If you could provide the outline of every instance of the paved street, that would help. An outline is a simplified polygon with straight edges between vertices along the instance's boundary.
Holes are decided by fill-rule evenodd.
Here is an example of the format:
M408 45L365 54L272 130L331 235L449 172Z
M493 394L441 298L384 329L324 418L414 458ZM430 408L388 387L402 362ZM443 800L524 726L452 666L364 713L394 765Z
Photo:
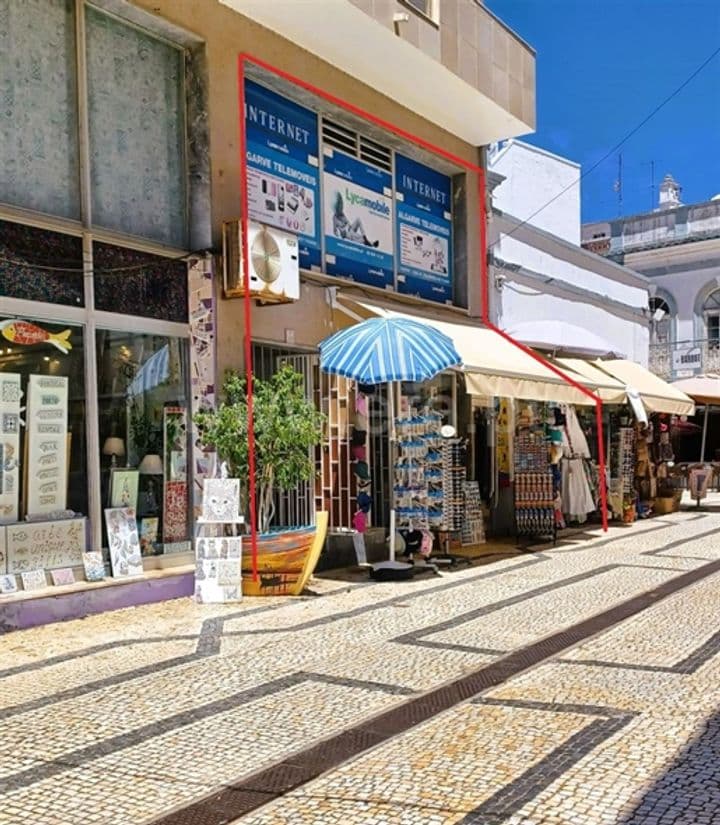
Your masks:
M720 822L720 698L720 543L720 509L687 511L601 534L597 530L550 548L407 583L375 584L320 580L313 585L318 594L298 600L247 600L240 606L199 606L185 599L7 635L0 640L0 700L4 711L0 748L0 825L142 825L202 825L236 820L244 825L428 823L708 824Z

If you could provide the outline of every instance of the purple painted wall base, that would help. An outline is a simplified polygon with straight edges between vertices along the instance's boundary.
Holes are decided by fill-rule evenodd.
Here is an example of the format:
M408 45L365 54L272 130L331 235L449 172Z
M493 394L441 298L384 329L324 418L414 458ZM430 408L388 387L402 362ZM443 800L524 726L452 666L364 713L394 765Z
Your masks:
M83 617L102 612L189 596L194 593L194 572L188 572L154 579L137 580L115 585L32 599L15 601L0 606L0 633Z

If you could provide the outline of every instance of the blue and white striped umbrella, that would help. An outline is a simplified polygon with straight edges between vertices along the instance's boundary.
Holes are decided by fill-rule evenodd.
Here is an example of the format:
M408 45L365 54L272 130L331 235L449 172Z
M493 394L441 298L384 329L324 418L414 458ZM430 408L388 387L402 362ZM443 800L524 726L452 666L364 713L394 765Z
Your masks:
M320 366L323 371L344 376L366 384L377 384L395 381L422 381L427 380L448 367L460 365L461 359L449 337L429 325L406 318L371 318L335 334L320 343Z

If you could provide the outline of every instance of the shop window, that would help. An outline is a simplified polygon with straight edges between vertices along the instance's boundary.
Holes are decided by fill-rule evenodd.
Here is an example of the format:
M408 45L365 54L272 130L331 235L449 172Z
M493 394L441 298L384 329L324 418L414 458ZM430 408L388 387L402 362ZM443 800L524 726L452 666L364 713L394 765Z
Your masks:
M426 18L436 23L439 21L439 4L440 0L402 0L404 5L416 12L421 16Z
M703 304L702 309L708 343L711 347L716 348L720 347L720 290L714 290L708 297Z
M0 220L0 295L15 298L76 306L84 305L81 240L76 237Z
M182 248L187 246L184 65L184 52L144 31L88 6L86 12L88 83L93 221L98 225Z
M188 319L187 263L183 260L162 257L98 242L93 244L95 283L95 305L97 309L182 323L186 323Z
M656 296L649 299L649 307L651 315L651 344L667 344L671 342L672 338L672 327L673 319L670 307L667 301L661 297Z
M190 477L188 463L188 437L189 415L187 390L187 341L177 338L105 330L97 332L99 427L101 456L103 507L133 507L136 512L142 552L145 556L189 550L189 503ZM107 547L107 536L103 531L103 544Z
M0 65L2 69L2 104L0 108L0 200L13 205L67 218L79 218L79 166L75 61L75 37L74 0L57 0L53 2L5 2L0 5Z
M88 501L85 418L84 347L83 328L75 326L53 324L37 319L0 316L0 523L13 523L29 518L35 521L73 515L87 515Z

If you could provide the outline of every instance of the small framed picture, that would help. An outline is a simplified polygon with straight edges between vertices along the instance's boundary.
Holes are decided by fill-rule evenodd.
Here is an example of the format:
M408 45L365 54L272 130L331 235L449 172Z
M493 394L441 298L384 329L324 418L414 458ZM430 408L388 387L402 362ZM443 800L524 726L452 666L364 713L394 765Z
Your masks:
M21 578L24 590L27 591L42 589L48 586L44 569L37 569L21 573Z
M129 508L136 509L138 497L139 479L139 472L137 469L125 468L115 468L111 471L110 488L110 508Z
M155 551L155 545L158 539L159 525L159 517L145 517L140 520L140 542L141 554L144 556L153 555Z
M91 551L83 553L83 564L85 572L85 577L88 582L94 582L103 581L105 577L105 568L101 551Z
M7 594L16 593L18 589L15 575L9 574L0 575L0 594Z
M58 568L50 571L51 578L54 585L67 585L75 583L75 577L72 568Z

